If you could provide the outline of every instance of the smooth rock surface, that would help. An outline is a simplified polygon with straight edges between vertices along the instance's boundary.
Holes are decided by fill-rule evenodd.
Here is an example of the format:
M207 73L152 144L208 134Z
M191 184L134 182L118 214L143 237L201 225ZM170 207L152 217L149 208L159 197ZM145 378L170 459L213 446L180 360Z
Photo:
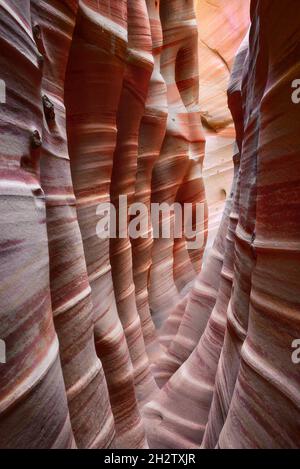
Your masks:
M0 4L0 448L212 448L300 448L300 369L296 359L300 333L299 308L299 234L300 218L299 105L294 88L299 79L300 18L294 0L194 0L23 0L2 0ZM192 233L177 233L175 213L189 202ZM152 203L166 204L160 219L154 221ZM157 238L155 230L170 225L170 235ZM145 204L146 210L139 220L136 210L138 202ZM191 248L192 235L200 236L201 244L195 249ZM113 234L114 214L124 217L115 221L119 233ZM197 203L202 207L199 220L195 219ZM140 239L130 230L134 226L140 229Z

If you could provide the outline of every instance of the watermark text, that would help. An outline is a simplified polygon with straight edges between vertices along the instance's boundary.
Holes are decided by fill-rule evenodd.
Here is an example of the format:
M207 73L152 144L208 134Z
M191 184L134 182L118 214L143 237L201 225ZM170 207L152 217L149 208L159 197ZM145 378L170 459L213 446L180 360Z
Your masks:
M96 209L96 213L100 218L96 228L97 236L102 239L113 238L125 238L129 237L133 239L142 238L147 238L150 236L154 239L160 238L173 239L185 237L187 249L191 250L196 249L201 249L204 245L204 239L205 227L204 223L205 211L205 207L204 203L187 203L181 204L177 202L172 204L164 203L150 203L150 214L147 206L142 203L134 203L129 206L127 206L127 195L120 195L118 202L118 211L113 204L108 202L99 204Z

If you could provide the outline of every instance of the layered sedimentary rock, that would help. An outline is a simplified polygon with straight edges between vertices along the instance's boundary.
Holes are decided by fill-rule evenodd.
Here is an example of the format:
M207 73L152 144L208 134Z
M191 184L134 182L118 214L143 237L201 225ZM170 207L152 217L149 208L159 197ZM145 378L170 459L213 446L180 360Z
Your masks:
M111 187L111 198L117 213L117 236L110 239L110 255L112 266L113 282L119 316L126 336L134 372L134 377L138 401L142 404L148 401L156 390L156 385L150 369L150 364L147 356L140 317L136 306L132 264L132 252L128 229L129 217L130 213L120 214L123 203L131 205L134 200L138 153L139 131L142 118L145 112L145 107L150 79L153 68L151 29L145 0L128 0L127 4L128 22L128 46L124 76L124 81L117 114L117 126L118 130L113 165Z
M246 1L240 9L240 4L236 2L226 4L217 2L213 4L205 1L195 1L198 22L200 100L201 113L206 141L203 176L205 183L205 189L208 193L209 217L208 233L206 222L203 227L208 238L206 267L194 283L191 291L174 308L163 329L167 330L169 334L166 353L161 357L156 367L156 378L160 386L166 382L178 368L188 357L198 343L207 321L216 301L225 248L224 243L229 220L229 208L224 206L226 198L230 199L230 188L232 176L232 157L234 137L235 134L231 115L227 105L226 91L233 58L247 27L249 14ZM201 201L201 190L199 180L194 191ZM181 192L188 198L188 187L184 187ZM195 250L195 254L201 258L200 250ZM208 219L206 209L204 215L204 220ZM211 174L206 168L214 168ZM224 208L224 212L220 222L220 214ZM220 35L212 32L223 31ZM222 44L225 36L226 47ZM219 227L216 235L214 230ZM219 196L223 190L224 196ZM214 173L216 177L210 179Z
M166 130L166 124L168 112L166 84L160 70L160 61L163 38L159 12L160 2L156 0L146 0L151 30L154 65L148 89L148 93L143 116L140 124L138 145L138 152L135 187L134 203L143 203L147 210L145 214L145 221L141 221L141 225L145 224L146 229L136 238L131 238L133 257L133 270L135 289L136 303L141 322L145 344L150 361L153 362L159 351L159 347L156 340L157 336L149 305L148 282L150 273L153 241L153 230L151 218L151 187L153 167L159 157Z
M221 364L216 393L219 399L222 390L221 403L226 401L226 406L214 416L220 422L225 421L220 433L216 432L212 441L218 437L217 445L221 447L280 448L287 447L292 448L299 447L300 442L299 367L291 360L291 345L294 339L299 336L299 271L295 268L299 255L299 204L297 188L299 183L299 160L296 155L299 144L299 133L297 127L299 108L291 99L291 85L299 74L299 65L294 59L299 43L299 18L295 16L294 2L265 1L252 2L252 24L250 32L249 65L243 84L243 97L245 117L244 134L241 164L240 214L236 235L237 256L245 255L245 262L236 264L236 281L240 289L247 279L249 287L241 291L242 297L232 296L232 306L228 313L227 329L228 339L223 359L231 362L233 367L232 380L235 384L225 385L224 379L229 373ZM210 433L206 441L210 447Z
M198 344L189 357L165 385L154 401L147 406L146 415L149 422L149 443L155 447L198 447L204 434L202 448L261 448L299 447L299 394L296 390L296 384L299 380L299 372L291 356L291 344L299 332L297 292L299 288L294 264L297 260L296 235L295 231L297 198L296 191L299 175L294 173L297 144L296 130L298 110L291 98L291 86L298 72L293 59L298 43L299 20L294 17L292 1L287 3L254 1L252 5L252 22L249 38L249 51L247 60L244 44L238 56L229 90L229 102L235 122L237 135L237 155L234 159L237 167L240 152L240 162L233 188L233 202L227 232L223 234L224 251L216 301ZM280 24L284 7L286 24ZM287 210L286 197L294 201ZM272 37L273 30L277 31L276 42ZM188 339L187 331L181 340Z
M169 361L165 360L162 370L168 377L163 376L165 381L170 378L155 401L148 406L147 410L150 421L161 419L161 423L153 432L150 437L150 444L155 446L180 447L196 447L200 445L208 418L208 414L212 398L216 372L225 332L227 306L230 298L233 278L234 237L237 219L239 192L239 155L237 146L237 152L234 157L235 167L235 173L231 194L227 201L223 218L213 249L195 285L193 295L198 290L197 314L190 315L193 310L193 303L188 304L186 311L190 313L187 319L183 318L177 336L168 351ZM243 121L243 114L237 112L241 107L241 101L231 95L238 93L247 49L247 39L238 55L233 73L234 81L229 88L229 99L236 105L235 121L238 127ZM176 373L172 375L181 363L183 363Z
M64 91L65 75L78 7L78 2L53 1L48 2L31 1L34 38L38 48L44 59L42 87L44 114L40 167L41 175L41 183L46 197L46 211L50 264L50 283L52 306L54 321L60 344L60 353L72 425L76 442L78 447L99 448L110 446L114 437L114 424L104 372L95 352L93 325L92 298L88 279L81 235L76 214L76 202L72 186L72 181L67 142L65 109L64 104Z
M299 338L299 216L298 99L292 99L293 86L300 74L300 67L295 60L299 47L299 21L293 0L251 0L251 28L240 45L247 28L248 2L197 1L200 53L197 61L197 28L192 0L70 0L28 1L0 1L0 257L0 448L147 448L294 448L300 446L299 366L292 358L294 340ZM226 108L225 89L231 71L227 96L235 128L235 142L231 154L234 170L231 190L211 170L206 186L212 196L208 213L203 182L204 141L208 142L207 168L221 158L220 174L229 173L223 146L230 148L234 136L230 114ZM218 210L227 199L214 242L202 260L207 236L207 216L215 221L212 198ZM189 218L193 232L176 234L178 209L192 202ZM150 203L166 203L160 219L154 221ZM168 227L171 234L156 238L155 230ZM190 247L192 237L202 241L195 250ZM202 207L199 220L196 216L197 202ZM141 202L146 211L136 218ZM200 108L198 92L200 69ZM140 237L130 229L134 226Z
M232 197L227 201L224 215L220 231L215 243L214 250L204 268L203 272L196 281L191 294L188 299L185 311L176 336L170 345L159 367L158 377L160 384L164 386L154 401L149 404L146 409L146 416L148 420L148 435L151 446L165 448L198 447L201 442L208 416L213 389L214 378L223 341L226 318L226 305L229 299L232 280L233 239L228 227L232 201ZM235 188L238 171L236 167L233 188ZM219 242L226 237L225 243Z
M198 102L197 35L197 26L192 1L185 2L179 0L172 2L162 2L160 11L163 31L163 39L164 45L161 58L161 72L167 86L168 115L167 128L160 155L154 167L152 177L152 202L158 204L166 204L170 207L176 202L180 204L186 200L193 200L193 185L196 181L200 183L195 199L204 201L204 196L201 192L201 165L204 154L204 137L202 132ZM162 212L159 228L163 234L164 227L169 227L171 236L155 238L152 253L152 265L150 275L149 296L152 315L155 325L159 329L179 300L181 290L194 279L199 261L190 257L184 237L177 239L174 244L174 223L175 211L167 210ZM163 331L164 341L169 341L167 331ZM174 41L174 30L178 40ZM180 191L182 186L189 190Z
M92 296L96 350L103 364L116 426L116 446L121 447L142 447L145 443L145 436L135 395L133 370L126 339L117 308L112 278L109 251L109 239L102 236L103 227L99 225L101 210L97 217L99 206L105 207L110 201L110 185L117 130L116 126L119 101L122 92L126 61L128 40L127 33L127 2L114 2L113 8L110 2L80 1L66 78L66 96L68 141L71 163L73 186L75 191L77 212L83 240L84 250Z
M0 2L0 31L1 53L0 59L1 77L6 87L6 102L0 105L1 148L0 161L0 241L1 250L0 291L0 338L6 342L6 363L0 365L0 446L6 448L63 448L75 446L69 413L59 354L59 344L53 321L49 275L49 261L45 203L40 176L41 138L43 130L42 77L42 61L33 37L30 0L22 2Z
M228 227L231 199L229 199L225 208L221 223L215 240L212 248L209 253L203 269L194 282L191 290L174 309L170 315L174 322L177 326L167 348L156 365L156 378L161 388L175 372L188 358L197 345L205 329L207 321L216 302L220 281L220 275L224 260L225 240L226 234Z
M239 49L232 72L228 90L228 102L236 127L236 145L237 143L235 158L237 164L239 165L244 135L244 117L242 95L242 85L243 71L247 69L249 38L247 33ZM202 446L212 445L213 448L217 443L217 436L223 423L220 414L217 418L214 414L218 412L216 408L220 409L218 399L220 395L218 391L220 378L224 367L229 366L224 364L224 357L231 355L230 351L229 327L227 322L222 349L218 365L218 369L215 380L213 398L210 410L210 414L203 441ZM241 185L241 171L239 171L232 210L230 218L230 224L229 229L235 237L239 211L239 204ZM232 391L235 382L238 364L234 365L230 360L230 372L227 377L228 380L226 384ZM226 296L226 306L228 315L231 310L231 306L233 298L241 287L235 282L232 288L232 295ZM224 394L219 398L223 401L221 405L222 409L222 416L226 415L228 410L227 406L231 399L225 401ZM234 266L236 275L238 257L235 252L235 258L231 258L231 273L232 275L233 260L235 259ZM237 338L241 334L236 330ZM241 291L238 296L242 296Z
M150 201L165 202L162 192L156 197L154 188L162 182L162 191L169 193L168 202L205 202L200 169L204 151L198 104L197 34L192 2L172 4L141 0L120 2L94 0L37 2L28 1L22 13L17 2L3 2L4 19L2 34L4 43L11 42L4 60L8 61L10 49L15 47L16 65L5 64L18 78L10 84L10 77L3 77L8 85L8 98L21 99L14 95L13 86L25 91L24 116L30 111L28 139L20 138L18 132L6 133L1 157L5 171L7 167L13 171L9 176L21 177L32 191L33 203L39 207L41 220L27 221L39 238L31 245L33 250L41 243L44 276L34 281L34 271L26 279L39 285L43 282L45 312L39 307L40 320L50 324L47 328L41 326L46 343L38 349L52 362L46 365L52 370L54 361L56 368L51 379L56 380L50 392L61 395L60 415L50 425L65 429L57 443L34 441L33 446L74 446L72 430L78 447L146 447L145 435L140 410L158 388L148 362L153 361L159 347L149 305L148 288L152 271L152 296L156 269L160 267L155 253L152 252ZM119 216L119 196L127 196L127 203L142 202L148 209L147 239L130 239L127 228L134 213L126 214L125 225L116 227L121 232L125 229L125 238L108 239L103 234L106 226L102 224L103 209L112 201ZM172 234L165 255L169 279L176 293L175 300L201 267L202 250L189 253L184 236L175 243ZM177 21L179 43L172 47L172 21ZM3 301L9 313L19 315L15 304L11 313L6 295ZM8 393L11 400L22 394L22 384L15 392ZM16 148L15 168L7 149ZM171 176L173 188L161 170L166 164L168 177ZM19 123L20 110L7 124ZM4 246L12 245L5 227ZM169 153L178 145L179 160ZM165 304L169 293L167 288L160 297ZM163 66L161 67L161 50L165 41ZM32 334L29 326L24 329L29 338ZM60 356L58 355L56 330L60 344ZM20 268L20 278L27 273L25 268ZM17 47L22 39L25 45L17 52ZM176 19L176 12L181 11L180 20ZM29 351L34 356L34 343ZM164 18L164 34L160 17ZM45 399L52 399L49 391ZM167 62L172 57L171 69ZM60 422L64 415L64 427Z
M206 149L203 170L209 213L208 247L211 247L218 230L226 200L230 192L233 175L232 154L235 137L234 127L231 114L227 104L227 87L235 55L249 25L249 10L250 0L231 0L227 2L220 0L195 0L195 7L199 28L198 38L199 62L199 85L202 121L206 138Z

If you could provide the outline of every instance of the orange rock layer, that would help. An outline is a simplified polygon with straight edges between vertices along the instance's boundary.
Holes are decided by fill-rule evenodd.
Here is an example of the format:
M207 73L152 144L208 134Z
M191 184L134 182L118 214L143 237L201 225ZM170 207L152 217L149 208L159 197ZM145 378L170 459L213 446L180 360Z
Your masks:
M300 338L299 303L299 228L300 222L298 132L299 108L291 98L293 81L300 77L300 66L294 59L299 49L300 21L292 0L251 0L226 2L202 0L4 0L0 2L0 263L0 448L294 448L300 446L300 368L292 361L293 341ZM176 209L190 203L193 234L203 242L192 250L189 235L184 230L178 237ZM153 221L152 203L168 205L157 222ZM136 238L129 229L134 223L140 232ZM169 226L170 236L155 236ZM196 218L197 206L202 206L200 221ZM147 210L137 217L141 202ZM124 215L124 198L131 209ZM249 10L252 24L247 34ZM212 230L208 234L208 213ZM210 198L206 203L205 186Z

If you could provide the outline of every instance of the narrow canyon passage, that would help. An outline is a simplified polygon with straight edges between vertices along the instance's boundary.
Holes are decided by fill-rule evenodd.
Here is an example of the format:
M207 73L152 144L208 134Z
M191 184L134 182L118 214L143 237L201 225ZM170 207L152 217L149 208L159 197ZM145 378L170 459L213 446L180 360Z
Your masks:
M0 449L30 448L35 449L215 449L300 448L300 13L294 0L71 0L0 0Z

